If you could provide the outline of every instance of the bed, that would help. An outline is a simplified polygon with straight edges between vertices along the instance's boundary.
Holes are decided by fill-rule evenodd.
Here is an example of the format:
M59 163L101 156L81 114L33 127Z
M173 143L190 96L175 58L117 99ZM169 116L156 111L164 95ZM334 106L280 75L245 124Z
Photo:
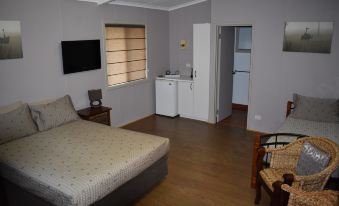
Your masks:
M0 144L0 163L1 191L6 194L1 196L4 203L10 205L76 205L80 206L87 205L126 205L130 204L162 180L167 174L167 154L169 150L169 139L160 137L121 129L83 120L77 119L56 127L27 136Z
M315 121L311 118L305 118L295 117L295 115L291 115L296 107L296 103L301 98L302 101L307 100L311 100L311 103L307 103L312 109L318 107L311 104L322 104L326 105L327 103L323 103L321 98L314 98L306 97L294 94L294 101L288 101L287 106L286 119L282 125L277 131L277 133L269 134L257 133L256 136L253 148L252 170L251 181L251 187L255 188L256 178L256 170L257 152L258 148L263 147L279 147L287 144L299 138L302 138L306 136L313 136L324 137L329 139L339 144L339 123L336 118L332 121ZM331 100L334 104L331 113L335 110L334 118L338 117L339 104L339 100ZM339 176L339 169L331 176L333 177L332 181L337 181ZM311 115L312 112L321 113L322 109L318 111L310 111L307 109Z

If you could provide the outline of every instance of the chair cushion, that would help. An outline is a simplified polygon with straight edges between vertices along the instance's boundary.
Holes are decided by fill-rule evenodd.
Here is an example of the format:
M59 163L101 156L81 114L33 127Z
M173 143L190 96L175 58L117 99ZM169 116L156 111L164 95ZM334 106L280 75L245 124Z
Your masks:
M339 121L339 99L321 98L309 97L303 96L296 94L294 94L293 99L295 107L291 115L293 118L306 120L324 122L333 122L338 123Z
M31 135L37 132L38 132L36 126L33 121L28 107L27 104L24 104L19 107L7 113L1 114L0 115L0 144L2 144L12 140Z
M259 173L261 177L264 182L268 187L271 191L273 191L273 187L272 184L277 181L284 181L283 176L285 174L294 174L292 173L294 172L283 169L280 169L268 168L260 171L260 173ZM297 182L293 182L293 186L297 187L298 185L298 183Z
M38 127L39 131L43 131L54 128L66 123L76 120L80 119L79 118L75 110L70 97L71 96L67 95L54 101L46 104L36 105L30 105L32 116Z
M331 158L329 154L319 149L315 146L309 142L305 142L302 147L300 156L297 165L296 170L296 174L299 175L303 176L310 175L317 173L318 173L326 168Z

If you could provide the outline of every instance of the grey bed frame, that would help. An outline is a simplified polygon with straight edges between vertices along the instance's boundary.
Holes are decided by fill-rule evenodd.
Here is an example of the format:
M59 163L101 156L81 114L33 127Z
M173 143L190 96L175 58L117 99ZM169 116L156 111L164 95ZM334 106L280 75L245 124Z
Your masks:
M103 198L92 204L94 206L112 206L116 205L118 206L131 205L139 198L146 193L153 187L165 178L168 173L167 160L167 155L165 155L141 173L135 177L119 187L115 190ZM54 205L41 198L18 186L14 183L10 182L3 178L0 178L0 205L11 206L24 206L28 205L41 206L51 206Z

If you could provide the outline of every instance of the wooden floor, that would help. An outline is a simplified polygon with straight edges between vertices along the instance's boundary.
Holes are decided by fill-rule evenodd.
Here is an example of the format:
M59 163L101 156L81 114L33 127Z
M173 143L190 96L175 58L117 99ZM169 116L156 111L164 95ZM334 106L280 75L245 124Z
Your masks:
M169 156L169 173L165 180L163 181L135 204L138 206L213 206L245 206L254 205L254 199L255 191L250 188L250 180L252 147L254 139L254 133L245 130L246 124L246 112L242 111L234 111L232 116L215 125L182 118L170 118L155 115L123 127L132 130L161 136L169 138L171 146ZM269 205L267 196L263 192L264 196L260 205Z

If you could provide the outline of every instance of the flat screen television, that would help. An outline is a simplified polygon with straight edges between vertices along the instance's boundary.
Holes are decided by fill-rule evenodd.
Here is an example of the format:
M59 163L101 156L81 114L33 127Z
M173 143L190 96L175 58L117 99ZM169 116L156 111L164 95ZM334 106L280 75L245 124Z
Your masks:
M64 74L67 74L92 70L99 69L101 68L100 42L101 40L79 40L75 41L62 41L61 44L62 50L63 68Z

